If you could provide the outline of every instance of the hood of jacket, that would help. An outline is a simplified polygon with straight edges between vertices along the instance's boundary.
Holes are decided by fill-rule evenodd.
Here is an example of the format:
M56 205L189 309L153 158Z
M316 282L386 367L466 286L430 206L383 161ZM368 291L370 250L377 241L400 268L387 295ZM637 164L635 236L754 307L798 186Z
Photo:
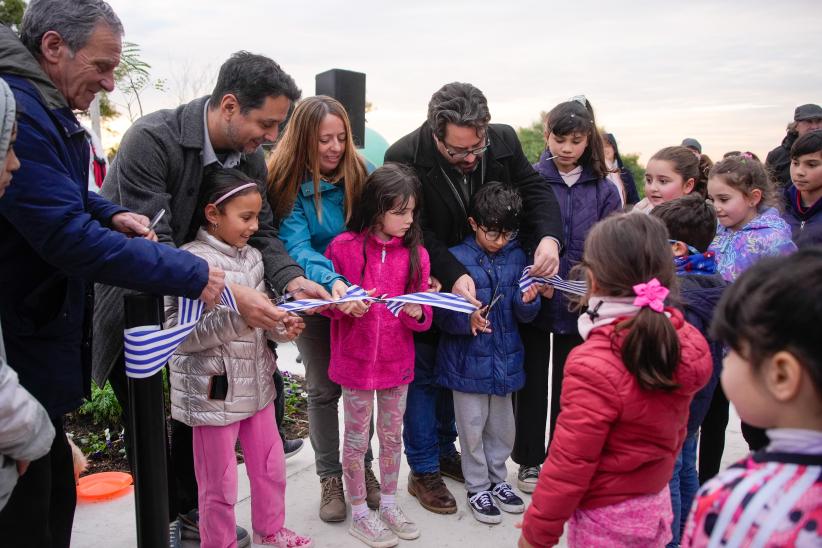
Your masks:
M695 325L689 316L692 314L699 318L701 325L696 326L706 335L701 326L707 329L712 319L715 308L721 296L729 283L723 279L719 273L710 275L687 274L678 276L681 294L684 305L686 318Z
M68 103L66 99L55 86L40 66L36 59L32 54L22 43L17 35L8 26L0 25L0 74L12 74L29 80L41 95L43 101L49 109L68 108Z

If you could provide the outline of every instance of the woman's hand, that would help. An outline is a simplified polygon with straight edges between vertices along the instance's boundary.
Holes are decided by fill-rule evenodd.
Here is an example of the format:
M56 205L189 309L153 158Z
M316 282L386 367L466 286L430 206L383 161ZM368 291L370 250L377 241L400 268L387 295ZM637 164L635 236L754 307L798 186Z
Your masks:
M420 321L423 315L421 305L417 304L406 304L401 308L404 313L418 321Z

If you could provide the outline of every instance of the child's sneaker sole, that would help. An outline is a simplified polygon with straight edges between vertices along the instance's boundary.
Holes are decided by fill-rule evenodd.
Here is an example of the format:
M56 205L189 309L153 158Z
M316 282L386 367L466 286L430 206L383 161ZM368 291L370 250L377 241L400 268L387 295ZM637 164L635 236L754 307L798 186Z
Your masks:
M515 514L519 514L524 512L525 506L524 504L518 505L511 505L504 503L499 499L495 497L495 502L497 507L504 511L508 513Z
M399 537L395 536L393 539L389 539L384 541L378 541L370 539L358 531L352 528L349 528L349 534L357 538L363 542L367 545L373 548L391 548L399 544Z
M517 479L517 488L524 493L530 494L534 492L536 488L536 482L528 482Z
M498 524L502 522L502 515L497 515L495 516L482 514L482 513L477 511L473 508L471 508L473 514L476 520L482 523L493 525Z

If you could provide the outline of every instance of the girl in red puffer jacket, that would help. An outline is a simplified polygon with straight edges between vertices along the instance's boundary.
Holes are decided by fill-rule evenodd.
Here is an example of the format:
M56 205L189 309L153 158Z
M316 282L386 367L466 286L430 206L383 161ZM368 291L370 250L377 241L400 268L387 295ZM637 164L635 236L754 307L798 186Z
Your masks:
M676 280L666 226L651 216L624 214L610 217L594 226L586 240L581 268L588 278L587 312L580 317L579 330L584 342L572 351L565 366L560 412L555 436L521 529L520 546L554 546L558 541L568 520L568 546L664 546L671 538L671 502L668 487L676 457L685 439L689 405L695 393L708 382L713 364L707 343L697 329L685 322L681 313L662 304Z

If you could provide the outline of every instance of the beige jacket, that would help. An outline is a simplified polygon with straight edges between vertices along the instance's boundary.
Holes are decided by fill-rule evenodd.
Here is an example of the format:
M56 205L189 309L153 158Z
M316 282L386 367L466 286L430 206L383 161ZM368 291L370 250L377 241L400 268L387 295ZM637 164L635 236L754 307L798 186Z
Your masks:
M276 393L273 378L276 367L275 357L267 345L265 330L250 328L241 316L224 306L219 306L210 311L206 311L194 330L184 341L169 361L170 374L172 417L190 426L216 426L227 425L250 417L273 401ZM227 282L265 290L263 272L264 268L260 251L247 245L240 249L221 242L200 228L195 240L181 247L224 270ZM208 395L211 377L225 374L228 378L228 392L225 400L210 399ZM178 299L166 296L166 328L177 325Z

